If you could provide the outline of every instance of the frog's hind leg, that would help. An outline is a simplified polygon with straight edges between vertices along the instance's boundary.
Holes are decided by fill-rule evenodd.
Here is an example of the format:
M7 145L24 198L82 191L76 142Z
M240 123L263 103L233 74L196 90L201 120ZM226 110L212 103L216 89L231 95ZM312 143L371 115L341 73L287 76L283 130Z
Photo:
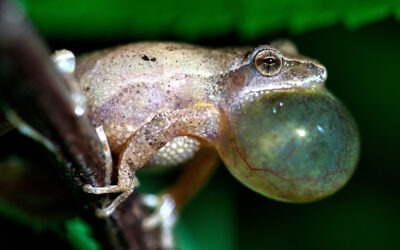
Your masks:
M203 146L196 154L194 158L187 163L183 168L181 174L176 181L176 182L162 192L162 195L170 195L174 199L176 207L178 211L182 209L187 202L199 191L209 179L214 172L216 168L219 157L215 149L211 147L207 147Z
M153 195L145 195L143 201L145 204L155 209L154 213L148 217L143 222L145 228L151 230L159 226L161 230L161 241L163 246L172 249L174 248L174 228L177 217L179 213L187 202L194 196L209 179L216 168L218 160L218 155L215 149L207 146L202 146L193 159L186 163L183 167L182 172L176 181L157 196Z

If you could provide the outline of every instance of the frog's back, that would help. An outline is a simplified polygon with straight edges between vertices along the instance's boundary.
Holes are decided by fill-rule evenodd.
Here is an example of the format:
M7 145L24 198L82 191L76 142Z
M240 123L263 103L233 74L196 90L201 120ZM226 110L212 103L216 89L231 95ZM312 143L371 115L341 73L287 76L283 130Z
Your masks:
M118 145L114 150L120 147L136 129L162 110L172 110L189 106L202 101L206 101L208 85L217 77L224 74L227 70L235 66L238 51L232 50L213 50L185 44L158 42L142 42L123 46L86 55L78 59L77 66L75 73L83 91L88 99L88 104L91 109L93 122L96 126L103 125L106 132L110 138L111 144Z

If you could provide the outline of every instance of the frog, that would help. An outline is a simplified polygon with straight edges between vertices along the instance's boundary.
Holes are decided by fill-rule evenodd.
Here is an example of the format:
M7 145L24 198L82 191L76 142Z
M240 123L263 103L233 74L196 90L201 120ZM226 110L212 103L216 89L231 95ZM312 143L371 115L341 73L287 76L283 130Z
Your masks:
M117 182L99 186L83 185L84 192L97 195L119 193L106 207L97 209L96 215L103 218L110 216L117 207L128 198L139 184L136 174L142 168L168 168L172 166L183 165L184 170L176 182L159 196L162 205L169 204L169 212L179 210L208 179L220 159L232 174L247 187L262 195L279 201L299 203L315 201L333 194L347 183L356 168L360 145L357 125L347 108L326 88L327 70L321 63L299 53L293 42L286 40L278 40L265 45L253 47L237 47L213 48L175 42L138 42L93 52L78 57L68 71L73 74L83 94L87 99L89 115L95 127L102 127L104 141L109 147L116 163Z

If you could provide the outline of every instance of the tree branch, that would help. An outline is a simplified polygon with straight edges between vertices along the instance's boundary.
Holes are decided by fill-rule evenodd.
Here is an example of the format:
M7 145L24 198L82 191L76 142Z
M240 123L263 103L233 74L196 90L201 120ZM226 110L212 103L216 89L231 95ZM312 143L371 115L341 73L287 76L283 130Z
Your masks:
M86 114L78 115L74 112L76 106L71 97L71 92L66 81L49 59L49 51L27 20L23 12L7 0L0 0L0 99L3 104L11 108L24 121L53 143L56 153L62 164L62 173L75 189L79 201L83 207L89 204L93 211L99 204L97 196L84 194L81 189L82 184L90 184L94 186L104 186L104 170L105 158L102 145L90 120ZM105 243L105 239L99 239L99 241L116 249L157 249L157 242L150 243L156 239L155 232L144 232L141 221L149 212L139 201L138 194L134 193L125 203L121 205L113 215L105 220L100 220L93 217L88 221L97 224L95 228L103 227L100 237L108 234L108 242Z

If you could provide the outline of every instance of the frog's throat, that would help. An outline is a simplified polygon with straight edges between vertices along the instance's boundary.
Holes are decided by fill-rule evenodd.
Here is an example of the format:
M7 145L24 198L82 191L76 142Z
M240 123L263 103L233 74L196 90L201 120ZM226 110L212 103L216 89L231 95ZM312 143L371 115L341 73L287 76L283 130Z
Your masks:
M229 104L229 108L230 112L237 112L242 109L243 105L245 105L252 102L259 97L262 96L281 91L297 91L295 90L304 91L325 91L325 82L317 82L308 87L300 86L283 86L279 88L252 88L244 89L235 97L237 98L232 98Z

